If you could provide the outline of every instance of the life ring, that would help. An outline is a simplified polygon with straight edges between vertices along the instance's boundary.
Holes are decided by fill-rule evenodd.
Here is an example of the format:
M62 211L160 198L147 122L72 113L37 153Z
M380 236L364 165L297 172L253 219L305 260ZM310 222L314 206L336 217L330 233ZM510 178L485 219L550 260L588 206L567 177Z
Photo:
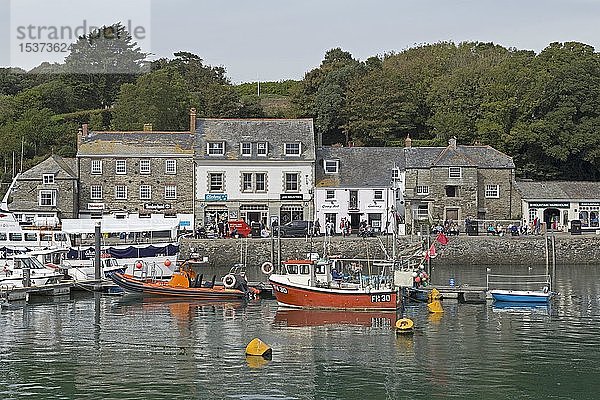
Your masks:
M263 263L261 267L261 271L266 275L269 275L273 273L274 268L272 263L268 261L267 261Z
M233 274L227 274L223 279L223 284L225 288L230 289L234 288L236 284L237 283L236 278Z

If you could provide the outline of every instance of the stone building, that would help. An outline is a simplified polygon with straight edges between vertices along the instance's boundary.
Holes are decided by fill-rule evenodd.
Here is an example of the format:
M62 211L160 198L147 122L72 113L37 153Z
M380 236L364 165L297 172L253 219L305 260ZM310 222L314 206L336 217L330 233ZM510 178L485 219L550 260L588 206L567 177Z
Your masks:
M122 216L133 214L144 216L151 214L162 214L179 217L183 228L194 226L193 215L194 202L192 185L193 179L193 152L194 134L190 132L163 132L153 131L147 126L144 131L129 131L89 132L85 124L78 135L77 148L78 174L80 179L79 214L82 218L98 217L104 214L112 214Z
M76 172L76 159L64 158L57 155L52 155L45 160L28 170L18 175L12 185L7 204L9 210L13 213L16 220L21 224L56 225L63 218L75 218L78 213L77 201L78 191L78 182Z
M196 172L196 212L198 223L210 227L229 220L244 220L248 222L261 222L268 227L275 223L284 224L292 220L313 219L312 194L314 183L315 139L312 119L198 119L196 126L196 146L195 150Z
M519 220L521 215L521 207L514 188L515 168L512 158L489 146L469 146L457 145L455 138L450 139L448 147L412 147L408 137L405 147L406 176L405 191L406 223L412 228L447 221L457 222L460 227L466 218L494 221L503 220Z
M342 217L349 221L352 232L357 232L361 221L365 221L377 232L392 233L396 227L399 234L404 234L404 206L403 202L404 182L404 148L395 147L321 147L317 151L315 197L315 217L318 221L323 233L327 222L332 223L336 233L341 233L340 224Z

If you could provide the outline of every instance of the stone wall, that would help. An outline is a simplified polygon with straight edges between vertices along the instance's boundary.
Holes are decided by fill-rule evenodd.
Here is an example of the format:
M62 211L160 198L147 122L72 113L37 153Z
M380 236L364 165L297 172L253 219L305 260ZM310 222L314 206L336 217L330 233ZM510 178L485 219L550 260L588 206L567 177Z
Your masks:
M526 265L545 264L545 245L543 236L496 237L490 236L460 236L450 238L447 246L436 245L438 256L433 263L477 265ZM185 259L193 251L209 258L210 268L206 268L207 274L216 274L220 277L232 265L240 260L240 252L247 255L248 276L250 281L264 281L264 276L260 271L260 266L263 262L272 260L272 248L276 256L277 242L269 239L256 239L240 240L230 239L208 240L188 240L182 242L180 258ZM595 264L600 262L600 236L592 235L577 236L557 235L555 240L556 246L557 264ZM355 257L364 258L384 258L381 243L391 252L391 235L365 239L353 237L348 238L334 237L331 241L330 254L339 254L349 258ZM317 252L322 254L323 242L321 237L312 242L302 239L281 239L281 247L282 259L303 258L310 252ZM405 248L411 244L411 237L400 237L398 249ZM413 243L418 239L414 237Z

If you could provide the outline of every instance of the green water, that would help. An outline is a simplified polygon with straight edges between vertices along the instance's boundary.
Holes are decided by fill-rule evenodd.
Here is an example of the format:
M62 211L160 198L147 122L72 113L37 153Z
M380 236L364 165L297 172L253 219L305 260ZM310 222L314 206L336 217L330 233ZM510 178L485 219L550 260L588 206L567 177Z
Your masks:
M558 268L555 288L562 294L550 307L515 309L498 309L489 304L460 304L446 300L442 317L430 316L423 304L411 305L406 311L418 327L413 336L397 336L393 329L395 314L336 313L279 310L274 300L263 300L245 304L216 304L121 297L82 295L25 305L15 305L0 311L0 398L6 399L432 399L597 399L600 395L600 267L573 266ZM444 284L451 276L458 283L480 284L485 281L485 268L452 266L434 269L434 279ZM261 366L244 357L244 347L253 337L258 337L273 347L273 359ZM523 272L523 267L494 268L494 272Z

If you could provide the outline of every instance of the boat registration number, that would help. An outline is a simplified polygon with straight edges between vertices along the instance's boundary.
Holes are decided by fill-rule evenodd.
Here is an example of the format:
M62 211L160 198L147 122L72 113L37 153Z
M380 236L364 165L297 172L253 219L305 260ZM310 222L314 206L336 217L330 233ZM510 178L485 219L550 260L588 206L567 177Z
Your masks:
M390 302L391 300L391 295L389 294L379 294L375 295L372 295L371 297L371 301L372 303L385 302Z
M274 284L274 289L279 292L282 293L287 294L288 292L287 288L281 286L275 285Z

